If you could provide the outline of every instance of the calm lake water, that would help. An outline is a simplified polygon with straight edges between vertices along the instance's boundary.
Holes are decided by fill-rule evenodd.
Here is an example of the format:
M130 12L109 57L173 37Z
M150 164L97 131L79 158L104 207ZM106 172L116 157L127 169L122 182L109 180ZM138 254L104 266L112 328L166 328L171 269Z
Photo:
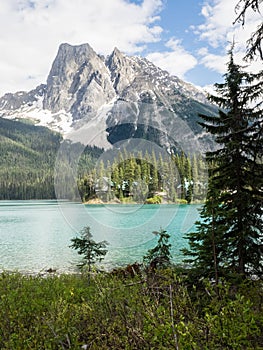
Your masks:
M49 201L0 201L0 270L16 270L24 272L40 272L52 267L60 272L73 271L79 258L78 254L69 247L71 238L75 237L84 226L90 226L95 241L107 240L109 244L107 254L102 264L106 269L136 261L140 261L145 253L156 244L156 238L151 232L162 228L166 229L171 236L172 251L174 262L181 262L182 256L180 249L188 244L183 237L185 233L194 230L194 223L199 217L199 211L200 205L84 205L80 203Z

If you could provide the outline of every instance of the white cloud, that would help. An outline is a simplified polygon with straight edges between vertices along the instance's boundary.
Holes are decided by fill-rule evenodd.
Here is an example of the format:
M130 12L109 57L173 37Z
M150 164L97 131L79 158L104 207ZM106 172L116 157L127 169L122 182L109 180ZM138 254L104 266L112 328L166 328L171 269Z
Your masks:
M233 32L232 23L234 19L235 15L234 9L237 2L237 0L210 0L210 3L205 3L201 9L201 13L204 17L204 23L196 27L196 33L199 34L201 40L205 40L213 47L217 47L221 44L224 43L228 34Z
M170 74L175 75L183 79L186 72L193 68L197 65L197 59L190 53L185 50L182 45L180 41L172 38L165 44L170 50L168 51L151 53L147 55L147 59L148 59L156 65L162 69L167 70Z
M225 55L219 55L213 54L209 52L208 48L203 48L199 49L198 53L200 57L200 61L199 62L205 66L205 67L211 69L209 70L215 71L221 74L223 74L226 72L227 56Z
M206 67L219 73L223 73L227 70L225 65L228 60L227 53L230 49L230 45L235 41L235 59L237 63L244 65L243 57L244 57L246 49L246 43L251 34L262 21L262 15L251 11L247 11L245 26L243 27L238 23L232 25L237 15L235 12L235 6L238 1L236 0L211 0L204 4L201 10L201 15L204 16L204 23L191 29L198 35L200 41L208 43L206 49L199 49L200 63ZM252 62L249 68L252 71L258 71L263 62Z
M131 3L126 0L101 0L97 1L73 0L1 0L0 7L0 67L1 85L0 96L7 91L27 90L33 88L40 83L45 82L47 75L60 43L65 42L73 44L89 43L98 53L109 54L115 46L126 53L139 53L147 43L156 42L160 39L162 29L158 24L158 14L162 7L162 0L145 0L140 4Z
M206 93L205 94L208 96L209 95L216 95L216 93L215 86L212 84L208 84L210 85L206 85L202 87L202 91Z
M202 8L201 10L201 14L205 17L208 18L210 14L211 10L211 6L210 5L206 3Z
M160 67L181 78L190 70L198 66L199 73L203 67L207 67L205 75L211 70L220 74L225 73L225 64L230 43L235 40L236 56L241 64L244 55L246 40L255 29L258 22L262 20L262 16L249 12L246 18L246 23L244 29L240 24L232 25L235 18L234 7L238 0L206 0L200 10L200 15L204 22L200 25L192 25L189 29L196 34L197 40L193 42L193 51L187 50L182 46L185 41L172 37L179 27L174 22L173 27L161 27L159 22L163 7L169 4L168 0L143 0L135 2L134 0L0 0L0 74L1 78L0 97L3 93L32 89L41 83L45 83L51 65L59 46L63 42L74 44L89 43L97 53L109 54L115 46L127 54L134 54L143 53L148 44L156 42L157 52L148 53L147 58ZM257 70L262 62L254 62L250 69ZM166 38L166 47L160 47L162 36ZM206 47L198 51L199 47Z

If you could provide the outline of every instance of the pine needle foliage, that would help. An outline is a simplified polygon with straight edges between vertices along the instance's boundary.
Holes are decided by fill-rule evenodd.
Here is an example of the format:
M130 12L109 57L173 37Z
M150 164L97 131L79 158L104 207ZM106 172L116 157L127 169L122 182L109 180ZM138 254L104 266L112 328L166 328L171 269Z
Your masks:
M157 236L158 240L156 246L153 248L148 250L147 254L143 257L144 263L150 267L151 268L163 267L168 266L171 262L171 255L170 248L171 250L171 245L169 242L170 236L167 232L167 231L161 228L160 231L153 231L153 234Z
M82 229L80 233L80 237L71 238L72 244L70 247L78 251L78 254L82 256L82 261L78 265L79 268L82 269L86 266L88 267L88 272L91 272L91 267L97 262L101 262L107 253L106 245L108 245L107 241L96 242L91 238L93 237L90 231L90 227L87 226Z
M262 61L263 59L262 45L263 31L263 21L257 27L255 31L253 31L250 37L247 42L247 50L245 60L251 60L256 59L258 55ZM244 27L246 19L246 15L249 9L252 9L256 13L261 13L260 8L262 4L262 0L239 0L235 8L237 15L236 20L235 18L234 25L238 22Z
M206 154L210 169L209 189L206 202L201 212L201 221L197 222L197 232L186 234L189 241L190 249L185 249L184 254L188 257L187 262L191 264L204 275L213 276L217 281L219 276L228 273L233 273L244 276L262 276L263 269L262 265L263 197L263 164L262 160L263 136L262 103L263 83L258 80L260 74L251 74L244 72L242 67L234 63L232 47L230 51L230 58L225 76L225 82L221 84L216 84L217 96L210 96L210 100L215 103L221 108L218 116L211 116L201 115L204 122L200 123L206 130L214 135L218 146L216 150Z

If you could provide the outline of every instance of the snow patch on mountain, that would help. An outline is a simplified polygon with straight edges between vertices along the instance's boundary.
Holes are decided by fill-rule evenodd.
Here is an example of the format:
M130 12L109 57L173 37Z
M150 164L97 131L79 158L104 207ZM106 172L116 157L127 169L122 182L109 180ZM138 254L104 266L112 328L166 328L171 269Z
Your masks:
M56 113L52 113L51 111L43 109L43 97L41 96L33 102L29 104L23 104L20 108L15 110L11 109L6 110L3 108L0 112L0 117L17 120L22 119L31 120L34 124L47 127L55 131L59 132L63 134L69 133L72 129L72 123L73 119L71 114L66 112L67 111L62 110Z
M116 97L108 103L103 105L99 108L97 113L95 117L88 122L90 123L84 123L81 121L75 123L75 128L70 130L71 131L65 134L65 138L66 138L74 142L79 142L85 145L97 146L106 150L112 148L112 146L107 138L108 136L106 121L108 116L109 111L111 110L113 106L116 101Z

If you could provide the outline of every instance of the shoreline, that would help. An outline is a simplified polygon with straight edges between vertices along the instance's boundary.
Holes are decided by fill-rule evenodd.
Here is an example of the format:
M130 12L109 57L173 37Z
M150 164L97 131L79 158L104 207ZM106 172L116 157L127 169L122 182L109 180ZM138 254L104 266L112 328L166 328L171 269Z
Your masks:
M168 205L194 205L199 204L201 205L205 203L205 201L197 200L198 201L193 201L189 203L185 202L184 200L176 202L168 201L164 201L160 203L153 203L129 201L125 201L115 200L104 202L102 200L98 199L91 199L87 201L82 202L74 200L66 199L46 199L40 198L42 199L4 199L0 200L0 204L6 202L38 202L43 201L58 202L56 203L62 202L66 202L77 203L87 205Z
M104 202L102 200L98 199L92 199L81 203L85 205L168 205L193 205L200 204L200 205L205 203L205 201L193 201L189 203L185 202L184 200L176 202L168 201L164 201L160 203L153 203L129 201L123 201L115 200Z

